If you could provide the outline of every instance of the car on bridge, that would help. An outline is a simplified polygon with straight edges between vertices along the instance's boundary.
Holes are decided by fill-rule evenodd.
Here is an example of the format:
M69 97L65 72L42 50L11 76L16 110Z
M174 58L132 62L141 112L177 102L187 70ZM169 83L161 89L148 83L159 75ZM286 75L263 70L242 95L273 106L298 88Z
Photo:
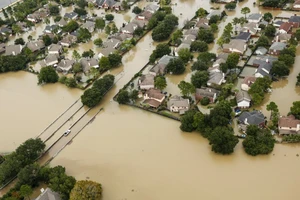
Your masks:
M68 136L71 132L71 130L69 128L68 130L64 132L64 136Z

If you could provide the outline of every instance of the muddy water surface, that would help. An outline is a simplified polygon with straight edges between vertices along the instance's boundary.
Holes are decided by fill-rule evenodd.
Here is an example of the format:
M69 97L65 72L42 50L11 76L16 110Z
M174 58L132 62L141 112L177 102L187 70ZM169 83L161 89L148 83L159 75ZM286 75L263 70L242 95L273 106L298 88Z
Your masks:
M300 153L299 145L276 145L273 154L267 156L251 157L244 153L240 143L236 148L236 152L229 156L220 156L211 152L207 140L195 133L182 133L179 128L179 123L141 110L119 105L111 101L113 97L147 61L154 47L149 45L151 38L148 34L138 45L123 58L124 66L111 72L117 74L124 70L124 77L120 79L98 107L91 111L88 115L93 115L100 107L104 107L104 111L97 116L93 123L87 126L71 144L54 159L51 165L62 165L66 167L69 174L74 176L78 179L91 179L102 183L104 190L104 199L113 200L122 200L129 199L133 200L200 199L240 199L251 200L255 199L278 200L284 199L295 200L300 198L298 191L300 158L295 155ZM41 87L36 86L36 76L20 72L0 75L1 117L1 133L0 148L4 151L10 151L27 138L35 136L80 96L81 92L67 89L63 86L58 84ZM281 91L286 92L280 94L292 94L288 101L294 101L299 99L294 84L299 69L296 64L300 62L298 56L295 67L288 80L273 84L273 92L270 97L278 104L280 111L290 108L284 103L277 102ZM186 0L178 0L174 9L177 14L182 12L181 25L185 18L191 18L200 6L209 9L208 1ZM175 77L167 77L175 88L180 80ZM253 12L259 8L252 8L252 1L248 1L241 4L243 6L249 6ZM190 75L186 74L182 79L189 79ZM231 15L224 20L229 23ZM240 16L239 7L235 14ZM220 25L221 31L224 25Z

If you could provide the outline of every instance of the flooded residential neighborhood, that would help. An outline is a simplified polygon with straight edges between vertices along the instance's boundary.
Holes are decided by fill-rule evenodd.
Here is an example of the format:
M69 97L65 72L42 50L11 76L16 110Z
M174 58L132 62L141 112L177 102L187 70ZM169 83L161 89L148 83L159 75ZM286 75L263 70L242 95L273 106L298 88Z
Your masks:
M110 74L115 76L114 84L98 104L90 109L82 104L80 99L84 91L78 88L70 88L61 83L37 85L37 74L24 71L0 73L0 122L0 155L6 155L12 152L27 139L39 137L45 143L47 151L37 162L41 165L48 164L49 167L62 166L66 168L66 174L80 180L91 180L102 184L102 199L115 200L199 199L268 199L277 200L286 199L297 200L300 196L297 192L297 183L300 182L300 177L297 173L300 166L300 144L276 143L273 151L267 155L250 156L244 150L241 138L235 147L233 154L224 155L213 152L208 140L196 131L184 132L179 128L182 123L133 106L123 105L115 101L115 96L142 70L143 75L147 75L155 64L149 64L149 57L161 42L153 42L151 29L122 57L122 63L119 67L106 70L100 77ZM289 18L298 12L270 9L266 9L249 0L238 2L235 10L229 11L224 9L226 4L212 3L207 0L171 0L171 14L178 16L178 29L184 28L188 21L192 19L200 8L213 12L213 7L221 11L226 10L226 15L218 23L218 30L212 43L208 45L208 51L220 55L224 49L216 42L222 35L228 23L232 22L235 17L244 17L240 10L246 6L252 11L246 15L269 12L275 17ZM260 104L252 106L250 110L261 112L268 121L272 112L266 107L271 101L277 104L280 116L287 116L294 102L300 99L300 86L296 87L297 77L300 72L300 49L298 44L294 62L287 76L276 78ZM190 83L192 75L197 73L191 69L200 53L193 53L193 59L187 63L184 73L177 75L169 73L165 75L167 85L163 90L169 95L182 95L178 86L182 80ZM114 15L114 22L119 29L134 18L133 7L137 6L143 9L148 5L158 3L142 0L137 2L127 11L117 13L96 8L91 9L87 8L89 14L100 16L110 13ZM63 53L66 58L71 60L73 51L77 50L81 54L92 49L96 58L103 51L93 43L96 38L109 41L107 34L97 29L88 42L78 44L69 48ZM234 89L241 90L245 77L258 77L258 67L253 67L254 57L251 53L252 58L242 60L242 71L232 85ZM5 45L13 45L15 40L22 36L27 43L30 35L35 39L42 35L47 25L39 22L30 31L9 38ZM213 105L199 105L195 105L203 114L209 114ZM74 10L72 5L60 9L62 16ZM31 194L31 199L37 198L40 193L39 188L48 186L43 184ZM4 196L15 183L15 182L0 191L0 196ZM234 118L233 125L235 133L240 130L236 122L240 118ZM138 87L139 76L134 82L133 88ZM52 16L49 24L56 24ZM178 47L171 47L173 53ZM173 116L180 117L178 112ZM65 131L72 129L70 133Z

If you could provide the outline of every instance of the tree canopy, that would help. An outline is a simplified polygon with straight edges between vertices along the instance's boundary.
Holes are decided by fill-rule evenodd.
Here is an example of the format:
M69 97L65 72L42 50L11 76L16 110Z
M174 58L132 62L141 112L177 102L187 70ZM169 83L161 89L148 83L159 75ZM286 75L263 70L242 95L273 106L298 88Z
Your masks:
M296 101L292 103L294 104L293 105L290 109L290 114L294 115L297 119L300 119L300 101Z
M190 61L192 55L189 49L187 48L183 48L178 51L178 55L181 60L186 63Z
M81 181L77 181L74 187L71 192L70 196L70 200L81 200L85 199L88 200L92 200L101 199L102 193L102 188L101 184L91 181L87 180L83 180Z
M165 55L169 55L171 52L171 50L168 44L166 43L162 43L157 45L155 50L153 50L152 54L150 56L149 61L152 63L154 63L157 58L160 58L164 56Z
M183 81L182 81L178 84L178 88L180 89L182 95L184 96L188 96L193 93L195 92L195 88L191 83Z
M183 61L179 58L173 58L175 59L171 59L169 63L167 64L166 69L168 73L175 74L180 74L184 73L185 69L185 65Z
M49 83L56 83L58 81L59 77L54 68L50 66L46 66L48 67L43 67L40 71L40 73L38 75L38 84Z
M196 88L201 88L201 87L206 85L206 84L209 79L209 73L206 71L197 71L196 73L191 76L191 82L195 87Z
M212 131L209 137L209 141L211 146L212 146L212 151L222 154L229 154L233 153L235 147L238 142L238 138L234 136L233 131L233 130L224 127L218 126Z
M156 84L154 84L157 89L162 90L167 87L167 85L166 78L163 76L157 76L155 77L155 81L154 83Z

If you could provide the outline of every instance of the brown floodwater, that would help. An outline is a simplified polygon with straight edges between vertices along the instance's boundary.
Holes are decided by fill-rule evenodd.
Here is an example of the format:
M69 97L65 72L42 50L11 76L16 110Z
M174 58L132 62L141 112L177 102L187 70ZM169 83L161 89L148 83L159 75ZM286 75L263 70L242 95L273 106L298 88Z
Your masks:
M67 173L79 179L89 179L103 183L103 198L110 200L122 200L129 199L133 200L200 199L250 199L280 200L284 199L295 200L300 198L297 188L300 178L298 171L300 164L300 145L276 145L272 155L252 157L245 154L242 148L241 141L237 146L233 155L226 156L218 155L212 152L207 140L196 133L184 133L180 131L178 122L134 108L119 105L112 101L113 96L129 81L134 74L146 64L154 46L149 44L152 40L149 33L138 43L136 47L123 57L123 66L110 72L114 74L124 73L124 75L96 108L91 110L79 125L83 124L101 108L105 109L97 115L96 119L83 130L50 164L51 166L62 165L67 168ZM0 74L0 92L1 100L0 152L10 152L26 139L37 135L80 96L82 92L78 90L71 90L60 84L54 84L40 87L36 85L36 76L25 72ZM291 103L299 99L299 90L295 86L296 77L299 72L300 57L298 56L293 70L288 79L273 83L273 91L266 99L264 105L273 100L278 104L280 112L284 114L288 111ZM209 1L199 0L174 0L177 4L174 9L176 13L182 13L181 26L185 18L191 18L200 6L209 9ZM167 89L174 93L178 92L177 85L181 79L189 80L190 74L188 69L186 74L179 76L167 76L169 84ZM253 12L258 11L258 7L253 8L251 0L238 4L244 6L249 6ZM54 147L49 156L54 155L60 149ZM225 19L225 24L233 18L233 14ZM241 17L239 6L235 14ZM61 143L68 142L65 136ZM223 24L218 27L223 29Z

